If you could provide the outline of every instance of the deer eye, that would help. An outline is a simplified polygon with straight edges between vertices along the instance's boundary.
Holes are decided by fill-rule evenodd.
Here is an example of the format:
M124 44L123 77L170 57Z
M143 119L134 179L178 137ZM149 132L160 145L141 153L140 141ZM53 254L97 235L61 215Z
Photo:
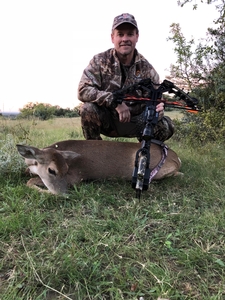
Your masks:
M48 167L48 172L53 175L56 176L56 173L53 169L49 168Z

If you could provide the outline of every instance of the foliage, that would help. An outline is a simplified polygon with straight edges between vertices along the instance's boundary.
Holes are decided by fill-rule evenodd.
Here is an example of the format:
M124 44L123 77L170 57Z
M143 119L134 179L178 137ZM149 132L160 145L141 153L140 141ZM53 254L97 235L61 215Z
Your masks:
M209 110L203 114L201 113L194 115L189 113L185 113L185 117L180 120L174 120L175 128L175 133L173 139L179 142L185 140L187 144L194 145L198 145L198 146L207 144L209 142L215 142L218 144L224 144L225 136L225 129L222 130L220 126L215 127L216 120L220 123L220 119L217 119L216 113Z
M25 166L24 160L22 159L17 150L16 145L18 143L30 143L30 135L31 127L27 124L22 124L21 121L18 121L6 119L3 118L0 122L0 180L2 180L2 176L4 178L11 178L15 176L18 177L18 174L24 170Z
M207 4L211 4L219 1L217 0L204 0L206 1L201 0L197 0L197 1L195 0L195 2L193 5L193 10L197 9L198 8L198 4L200 3L204 3L203 2ZM185 4L193 2L193 0L178 0L177 3L178 1L178 6L179 4L182 8ZM199 3L196 3L197 2Z
M188 42L181 31L181 28L179 24L173 23L171 26L171 32L172 36L167 39L174 42L175 46L174 51L177 56L177 60L176 65L171 65L171 77L178 78L184 82L187 86L187 90L192 90L194 86L198 86L203 81L207 81L207 77L212 69L212 65L209 58L213 54L213 49L211 45L204 46L200 43L194 51L193 47L195 43L193 38Z
M18 152L16 148L16 137L10 134L8 134L4 140L0 140L0 176L7 176L5 175L11 176L11 175L20 173L24 169L25 165L24 162L18 154Z
M79 116L76 106L73 110L68 108L64 109L58 106L53 106L49 104L43 103L31 103L31 102L27 104L20 110L19 118L31 118L35 117L41 120L46 120L50 119L54 117L77 117Z
M219 17L215 22L215 28L208 28L208 36L204 43L202 42L196 45L194 39L187 41L183 35L179 24L171 24L171 32L172 36L168 39L174 42L175 46L174 50L177 56L177 60L176 64L171 66L171 77L174 78L182 84L195 98L199 99L200 106L202 107L202 112L199 118L192 119L192 123L187 128L198 129L199 123L201 121L202 132L197 132L203 136L204 141L207 136L211 139L219 141L224 138L225 126L225 53L224 49L225 43L225 3L223 0L216 6L219 13ZM179 1L179 4L182 6L188 2L193 2L191 1ZM218 3L218 1L207 1L208 5L215 2ZM195 127L192 124L196 121ZM196 135L197 131L192 134ZM206 132L203 134L204 129Z

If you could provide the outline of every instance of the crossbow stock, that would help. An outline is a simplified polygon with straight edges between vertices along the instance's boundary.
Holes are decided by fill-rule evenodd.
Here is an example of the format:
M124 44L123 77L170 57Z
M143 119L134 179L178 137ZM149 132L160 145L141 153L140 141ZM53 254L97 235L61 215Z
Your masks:
M121 104L124 101L134 102L137 101L147 101L151 100L156 102L163 102L165 106L169 106L175 108L184 109L189 112L197 113L200 110L197 105L198 104L198 100L192 97L179 88L171 81L165 80L160 84L156 84L152 82L150 78L146 78L128 87L118 90L113 93L114 100L117 104ZM174 94L175 101L170 100L162 99L162 94L166 92L170 94Z

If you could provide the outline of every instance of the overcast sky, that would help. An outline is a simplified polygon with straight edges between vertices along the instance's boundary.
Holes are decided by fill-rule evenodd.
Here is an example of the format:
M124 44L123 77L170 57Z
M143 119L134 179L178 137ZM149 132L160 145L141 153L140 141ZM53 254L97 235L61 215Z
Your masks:
M148 6L144 6L145 1L123 0L108 1L104 0L88 0L84 1L72 0L0 0L0 111L17 111L29 102L47 103L64 107L72 108L78 104L77 95L77 86L84 69L88 64L93 55L113 47L110 35L113 18L119 14L128 12L134 15L137 21L140 32L139 40L137 44L138 51L145 56L158 72L162 81L163 80L171 63L175 63L175 56L173 52L173 44L167 41L172 23L180 23L182 31L187 39L193 37L196 41L205 36L208 27L213 25L213 20L218 16L214 5L200 5L199 10L192 10L192 4L186 5L182 8L178 7L177 0L162 0L148 1Z

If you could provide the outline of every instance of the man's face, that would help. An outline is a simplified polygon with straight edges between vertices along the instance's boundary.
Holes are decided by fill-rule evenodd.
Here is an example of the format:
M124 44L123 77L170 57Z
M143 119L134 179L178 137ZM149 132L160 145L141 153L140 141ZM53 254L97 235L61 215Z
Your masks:
M124 23L119 26L115 29L111 35L111 39L116 51L119 55L126 56L133 55L139 35L136 30L136 28L132 25L128 23Z

